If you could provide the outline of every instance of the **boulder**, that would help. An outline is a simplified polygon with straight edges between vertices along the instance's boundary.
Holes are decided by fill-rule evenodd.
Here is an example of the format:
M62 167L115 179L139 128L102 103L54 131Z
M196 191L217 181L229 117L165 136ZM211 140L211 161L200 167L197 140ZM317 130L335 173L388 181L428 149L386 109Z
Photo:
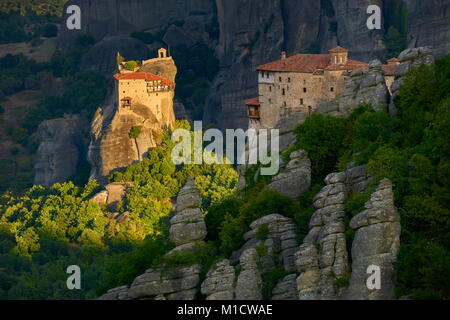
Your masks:
M271 182L267 187L278 192L286 196L294 199L298 197L302 194L308 192L311 182L311 163L305 150L300 150L291 153L290 160L286 166L286 170L273 177Z

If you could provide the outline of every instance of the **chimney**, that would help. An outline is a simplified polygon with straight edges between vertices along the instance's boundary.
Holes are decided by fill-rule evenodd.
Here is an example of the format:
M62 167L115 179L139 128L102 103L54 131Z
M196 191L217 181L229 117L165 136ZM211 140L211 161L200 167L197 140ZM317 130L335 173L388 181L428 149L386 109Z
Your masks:
M287 55L286 56L286 51L282 51L281 54L281 58L282 60L286 59Z

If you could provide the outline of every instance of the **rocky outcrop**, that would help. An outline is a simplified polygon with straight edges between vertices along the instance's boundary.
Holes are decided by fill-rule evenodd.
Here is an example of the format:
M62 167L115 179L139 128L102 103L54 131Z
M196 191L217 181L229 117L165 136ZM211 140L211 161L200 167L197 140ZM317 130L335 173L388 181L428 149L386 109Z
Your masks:
M433 49L429 47L421 47L417 48L408 49L404 51L400 54L398 58L400 63L396 69L395 79L391 87L392 95L391 103L389 107L389 111L391 115L396 115L395 99L399 92L400 88L404 81L404 78L411 69L420 67L422 65L433 65L435 61Z
M110 212L116 212L118 209L118 204L125 198L126 192L128 188L132 187L131 183L114 182L109 184L105 186L105 190L103 190L94 195L90 200L99 204L100 205L106 205Z
M240 262L241 270L238 276L235 290L235 294L236 300L262 300L262 280L260 272L258 266L259 257L256 250L254 248L250 248L243 252L240 258Z
M352 270L348 290L345 295L347 299L381 300L394 299L395 272L393 263L396 259L400 245L400 216L394 204L394 196L392 188L392 184L388 179L384 179L380 183L375 192L371 195L371 199L365 205L365 210L353 217L350 222L350 227L356 230L355 236L352 246ZM369 290L366 284L368 276L367 270L369 266L375 266L379 268L380 272L380 289Z
M299 150L291 153L290 160L286 166L286 170L273 177L271 182L267 187L278 192L286 196L294 199L308 191L311 183L311 161L309 160L307 152L303 150Z
M170 235L170 240L177 245L176 251L183 250L187 248L191 248L203 241L207 233L206 227L201 210L200 211L201 199L200 192L195 186L193 178L189 178L185 186L180 191L177 197L175 209L177 213L170 219L171 226L169 231Z
M123 286L109 290L107 293L98 298L101 300L132 300L145 299L162 300L194 300L198 294L198 287L200 283L200 273L202 266L198 264L176 268L168 267L164 262L156 268L149 269L143 274L137 277L130 286ZM199 245L206 236L206 227L199 208L201 201L199 190L195 187L193 178L189 178L185 186L181 189L177 198L175 210L175 215L171 218L170 239L178 246L165 255L168 258L175 254L185 250L195 250L197 245ZM219 277L224 276L228 281L230 278L226 273L232 273L234 278L234 270L231 266L232 271L227 267L226 263L218 263L216 271L211 271L208 275L210 280L204 286L204 294L212 295L211 299L218 298L222 299L227 290L227 283L221 283Z
M76 174L85 155L84 148L84 139L88 128L87 123L78 116L67 115L63 118L43 121L40 125L37 132L40 142L36 155L35 169L36 173L34 181L34 185L41 185L49 187L56 183L65 182L67 179Z
M189 267L164 270L157 270L149 269L144 274L137 277L133 282L128 291L128 299L135 299L154 298L170 300L192 300L196 297L198 284L200 280L199 275L201 268L200 264Z
M201 293L206 296L206 300L234 300L234 290L236 283L236 279L235 270L233 266L231 266L229 260L225 259L220 261L215 264L211 270L207 273L205 281L201 284Z
M91 141L88 152L88 160L91 165L91 172L90 179L96 179L102 184L106 183L109 174L118 169L123 168L141 160L148 154L148 150L158 145L161 141L163 135L163 131L172 127L175 121L175 116L173 110L173 102L168 99L162 100L161 113L157 115L155 110L150 106L139 104L133 104L128 108L122 108L118 105L116 88L111 88L106 99L101 106L96 112L91 124ZM140 134L134 138L130 138L130 133L133 127L140 127Z
M280 280L275 287L272 292L272 300L298 300L298 294L296 282L297 275L295 273L293 274L288 275Z
M248 249L256 247L261 244L265 246L267 254L270 258L265 257L261 257L266 267L266 271L277 265L282 265L287 272L291 272L295 271L294 259L294 255L296 251L297 244L296 240L295 225L291 219L278 214L271 214L254 221L250 226L250 230L244 235L244 239L246 242L241 249L232 253L230 260L234 264L238 262L243 252ZM258 231L262 226L266 226L268 230L267 239L258 239L257 235ZM277 257L273 261L272 257Z
M325 179L326 186L313 198L313 205L316 210L310 219L310 230L296 254L295 264L300 275L297 279L297 287L300 300L319 299L337 299L341 297L344 289L336 284L337 279L348 277L349 265L345 234L346 228L344 220L345 215L344 208L344 203L351 192L363 192L370 179L366 175L364 166L350 169L344 172L330 174Z
M324 104L318 107L315 111L317 113L328 113L335 116L340 116L347 117L357 108L362 105L370 105L374 111L387 111L390 99L390 94L386 84L381 62L378 60L374 60L369 63L369 68L367 71L361 70L356 70L351 72L349 78L345 83L344 89L337 99Z

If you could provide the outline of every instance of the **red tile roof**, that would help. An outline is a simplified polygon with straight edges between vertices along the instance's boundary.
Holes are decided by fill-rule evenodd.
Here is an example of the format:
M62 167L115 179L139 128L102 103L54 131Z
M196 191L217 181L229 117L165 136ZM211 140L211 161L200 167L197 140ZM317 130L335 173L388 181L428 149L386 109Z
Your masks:
M258 66L255 70L262 71L296 72L303 73L314 73L317 69L338 70L348 70L367 69L368 65L362 62L350 59L349 58L346 65L330 65L331 58L331 54L299 54L290 57Z
M389 64L387 65L383 65L382 67L385 75L390 76L395 76L396 70L398 66L399 65L393 64Z
M247 105L260 105L259 101L259 97L255 97L257 98L253 98L245 100L244 103Z
M330 53L335 53L348 52L348 49L344 48L340 46L338 46L334 48L329 50Z
M160 80L162 83L162 85L172 85L175 83L174 82L151 73L136 72L134 73L119 73L114 75L114 77L118 80L136 80L155 81Z

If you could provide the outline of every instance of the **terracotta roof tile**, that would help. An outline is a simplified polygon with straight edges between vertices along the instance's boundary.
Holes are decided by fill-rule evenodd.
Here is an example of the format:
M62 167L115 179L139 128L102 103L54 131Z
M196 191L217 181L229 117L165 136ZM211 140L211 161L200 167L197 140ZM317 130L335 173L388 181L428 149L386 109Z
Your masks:
M386 65L383 65L382 67L385 75L390 76L395 76L396 71L397 67L397 65L395 64L390 64Z
M329 50L330 53L335 53L348 52L348 49L344 48L340 46L338 46L334 48Z
M314 73L317 69L338 70L348 70L367 69L368 65L362 62L350 59L346 65L330 65L331 55L329 54L300 54L258 66L255 70L262 71L296 72L303 73Z
M244 101L246 105L260 105L259 101L259 97L255 97L255 98L248 99Z
M114 77L118 80L136 80L155 81L159 80L161 81L163 85L171 85L175 84L173 82L169 80L153 74L151 73L135 72L137 73L119 73L114 75Z

